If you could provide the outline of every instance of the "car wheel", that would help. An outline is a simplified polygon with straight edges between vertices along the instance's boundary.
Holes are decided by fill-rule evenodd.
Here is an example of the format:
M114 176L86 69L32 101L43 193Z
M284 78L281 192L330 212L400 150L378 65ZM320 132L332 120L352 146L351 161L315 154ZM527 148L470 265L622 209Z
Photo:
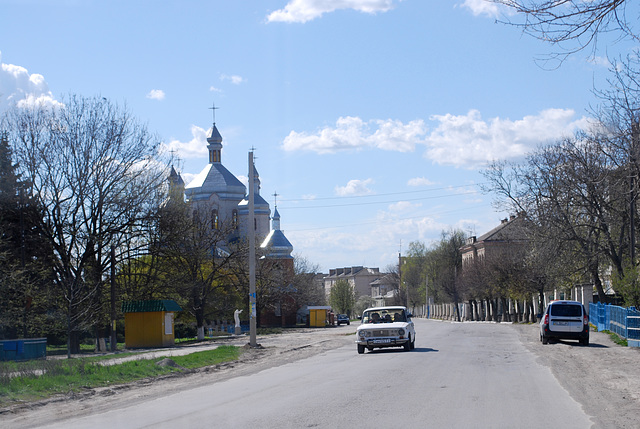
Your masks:
M548 344L549 339L547 339L549 338L543 335L541 335L541 338L542 344Z
M365 351L365 347L363 345L359 345L359 343L357 346L358 354L364 354Z
M350 325L350 321L349 322L348 320L347 325Z
M589 339L588 337L584 339L582 339L580 340L580 344L582 344L584 346L589 346Z
M411 350L411 338L410 335L408 341L403 344L404 351L408 351Z
M410 349L413 350L415 349L415 339L413 339L413 341L411 343Z

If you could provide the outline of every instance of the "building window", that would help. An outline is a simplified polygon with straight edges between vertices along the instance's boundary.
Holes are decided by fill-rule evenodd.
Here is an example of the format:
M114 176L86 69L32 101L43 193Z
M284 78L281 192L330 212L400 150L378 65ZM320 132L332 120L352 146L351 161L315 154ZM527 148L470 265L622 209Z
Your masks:
M212 150L208 153L210 154L210 158L209 162L212 163L217 163L221 162L220 150Z
M235 208L232 213L232 225L233 229L238 229L238 212Z
M218 211L219 210L215 209L213 210L212 211L212 228L217 230L218 228L219 230L219 220Z

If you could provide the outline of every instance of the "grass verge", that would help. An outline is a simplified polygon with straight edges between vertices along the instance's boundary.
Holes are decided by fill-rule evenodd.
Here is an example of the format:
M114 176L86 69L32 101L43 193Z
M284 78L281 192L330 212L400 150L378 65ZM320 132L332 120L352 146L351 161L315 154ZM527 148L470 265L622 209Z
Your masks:
M603 330L602 332L608 334L611 340L617 344L626 347L628 346L628 343L626 339L622 338L615 333L611 331L607 330Z
M177 356L170 358L180 367L160 366L155 364L164 358L131 361L113 365L100 365L101 360L95 358L91 359L40 360L24 362L0 362L0 408L13 403L43 399L58 394L67 394L93 388L127 383L146 378L154 377L174 372L185 371L181 368L192 369L215 365L220 363L238 360L242 350L234 346L220 346L213 350L197 352L183 356Z

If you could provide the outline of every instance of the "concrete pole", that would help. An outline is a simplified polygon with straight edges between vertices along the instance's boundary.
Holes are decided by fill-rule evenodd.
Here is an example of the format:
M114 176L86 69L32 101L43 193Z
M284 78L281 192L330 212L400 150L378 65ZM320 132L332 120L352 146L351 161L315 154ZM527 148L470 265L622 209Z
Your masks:
M249 151L249 192L248 196L249 202L248 228L249 242L249 272L250 292L249 296L250 310L250 347L257 347L256 337L257 329L256 292L256 284L255 273L256 269L255 244L255 223L254 200L254 183L255 179L253 155L253 151Z

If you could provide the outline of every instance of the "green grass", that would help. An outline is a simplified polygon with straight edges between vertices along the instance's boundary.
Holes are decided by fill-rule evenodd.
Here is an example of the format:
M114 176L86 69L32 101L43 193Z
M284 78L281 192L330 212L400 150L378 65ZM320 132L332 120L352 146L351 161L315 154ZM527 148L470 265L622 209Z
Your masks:
M626 339L622 338L612 331L606 330L601 331L609 335L610 339L615 343L622 346L627 347L628 343Z
M183 371L183 369L156 365L162 358L132 361L113 365L99 365L105 357L56 360L40 360L25 362L0 362L0 406L6 406L17 401L32 401L58 394L64 394L93 388L127 383L138 380ZM221 346L213 350L197 352L183 356L170 357L176 364L187 369L192 369L215 365L224 362L237 360L241 353L241 349L234 346ZM123 357L123 353L114 357Z

